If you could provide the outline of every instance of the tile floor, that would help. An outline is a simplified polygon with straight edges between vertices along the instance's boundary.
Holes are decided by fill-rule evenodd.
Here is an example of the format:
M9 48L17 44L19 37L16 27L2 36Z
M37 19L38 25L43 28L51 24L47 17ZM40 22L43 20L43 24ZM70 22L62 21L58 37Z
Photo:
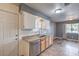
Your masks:
M75 42L64 40L57 40L57 38L54 42L53 46L52 46L49 48L44 52L39 56L79 56L79 42Z

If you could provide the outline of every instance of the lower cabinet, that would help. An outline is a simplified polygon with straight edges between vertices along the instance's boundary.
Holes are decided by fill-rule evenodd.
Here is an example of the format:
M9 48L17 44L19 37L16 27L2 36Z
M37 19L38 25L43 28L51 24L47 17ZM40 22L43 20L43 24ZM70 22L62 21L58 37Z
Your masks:
M20 44L21 44L19 50L19 55L22 56L35 56L39 54L40 54L40 39L36 39L38 40L35 40L31 42L25 41L27 40L22 40Z
M51 36L47 36L46 39L46 48L47 48L53 44L53 37Z
M40 42L41 46L40 44L41 48L41 50L40 48L41 52L45 50L47 48L53 44L53 40L52 36L44 36L43 38L42 36Z
M40 40L41 46L41 52L45 50L46 48L46 37L41 37L41 42Z
M30 48L29 46L30 51L29 52L30 54L28 55L33 56L35 56L40 54L40 40L36 40L36 41L30 43Z
M50 47L49 46L49 37L47 35L46 40L46 48Z
M22 40L19 46L20 46L19 51L19 55L22 56L36 56L43 52L43 51L51 45L53 44L53 38L50 36L46 36L42 37L39 39L29 42L25 40Z
M49 36L49 46L53 44L53 37L51 36Z

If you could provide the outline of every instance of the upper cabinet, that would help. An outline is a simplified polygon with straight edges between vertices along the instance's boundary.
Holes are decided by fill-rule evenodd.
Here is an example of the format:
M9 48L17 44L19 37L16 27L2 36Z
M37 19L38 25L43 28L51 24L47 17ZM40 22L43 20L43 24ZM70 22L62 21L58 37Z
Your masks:
M50 26L49 23L50 25L50 21L46 19L42 18L38 16L36 16L24 11L22 11L22 15L23 19L22 17L23 21L22 24L23 22L23 29L29 29L27 30L31 29L29 30L34 29L35 29L39 31L40 30L48 30Z
M45 30L49 29L50 25L49 27L50 23L49 20L45 19L41 19L42 27L42 29L46 29Z
M45 18L37 17L36 21L37 27L37 28L42 29L47 29L51 26L48 25L50 24L49 20L43 19Z
M24 11L22 11L23 21L23 29L34 29L35 27L36 16Z
M41 17L38 17L37 15L36 20L36 27L37 29L41 29L42 26L41 21Z
M46 24L47 26L46 21L45 19L40 20L42 21L42 29L46 29L47 28Z

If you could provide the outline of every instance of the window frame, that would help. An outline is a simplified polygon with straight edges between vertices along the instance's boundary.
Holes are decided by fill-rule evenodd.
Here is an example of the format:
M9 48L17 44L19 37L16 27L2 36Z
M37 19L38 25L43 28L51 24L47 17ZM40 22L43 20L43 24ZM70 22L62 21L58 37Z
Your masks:
M79 33L79 23L72 23L68 25L72 26L71 27L70 31L67 30L67 28L68 24L65 24L65 33ZM75 25L76 24L77 26L77 31L72 30L74 24Z

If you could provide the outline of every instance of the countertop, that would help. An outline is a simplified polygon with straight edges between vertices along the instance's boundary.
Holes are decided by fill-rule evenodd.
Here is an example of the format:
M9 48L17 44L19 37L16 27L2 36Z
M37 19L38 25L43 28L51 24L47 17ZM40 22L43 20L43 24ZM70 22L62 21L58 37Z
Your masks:
M47 35L39 36L41 35L33 35L31 36L26 36L22 37L22 39L28 42L32 42L36 40L40 40L42 36L43 37Z
M36 35L32 35L34 36L24 36L22 39L28 42L32 42L36 40L39 40L40 38L40 36Z

